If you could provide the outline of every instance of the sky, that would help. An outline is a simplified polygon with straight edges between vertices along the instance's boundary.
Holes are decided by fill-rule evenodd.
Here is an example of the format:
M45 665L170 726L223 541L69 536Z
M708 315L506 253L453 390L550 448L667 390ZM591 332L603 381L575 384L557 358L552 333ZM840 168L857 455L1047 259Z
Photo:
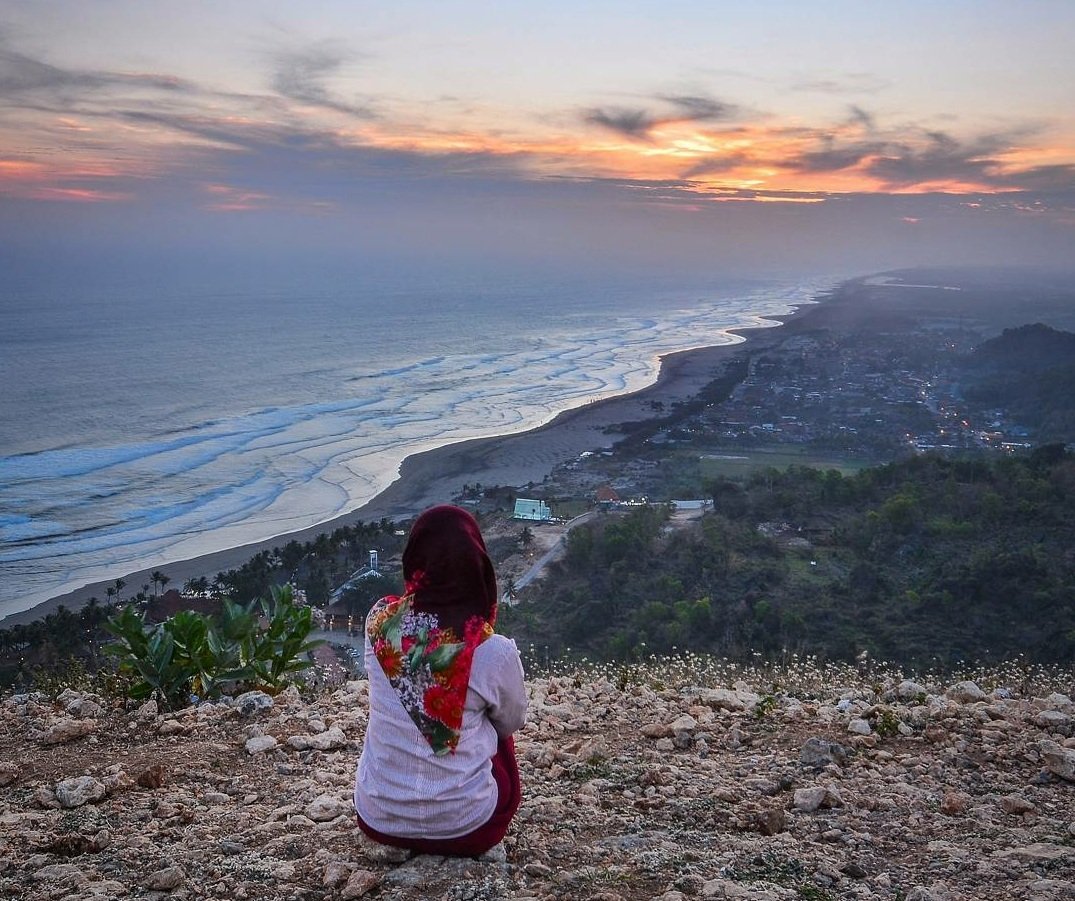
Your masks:
M1070 267L1075 249L1075 4L1068 0L904 0L892 3L665 0L486 2L202 0L0 0L0 265L9 271L90 276L240 272L347 275L379 267L404 271L659 271L745 275L853 273L924 264L1011 264Z

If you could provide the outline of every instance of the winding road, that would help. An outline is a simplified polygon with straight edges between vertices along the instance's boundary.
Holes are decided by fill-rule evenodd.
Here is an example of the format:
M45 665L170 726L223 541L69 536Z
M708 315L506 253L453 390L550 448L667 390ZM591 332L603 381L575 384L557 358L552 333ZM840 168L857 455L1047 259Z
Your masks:
M542 570L552 561L562 554L566 545L566 536L571 529L588 521L597 515L597 511L589 511L574 518L567 523L564 531L559 540L540 557L534 563L529 570L518 579L515 584L515 590L517 591L525 587L541 575Z

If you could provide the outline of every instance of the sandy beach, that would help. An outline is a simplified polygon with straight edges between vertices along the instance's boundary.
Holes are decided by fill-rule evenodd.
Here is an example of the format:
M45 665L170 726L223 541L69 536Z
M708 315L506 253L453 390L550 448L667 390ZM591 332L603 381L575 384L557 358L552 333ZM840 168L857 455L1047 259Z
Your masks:
M219 572L238 567L255 554L292 540L309 541L319 534L358 521L410 518L429 506L450 501L466 483L521 486L540 482L559 464L583 453L610 446L618 436L606 430L619 424L653 418L655 405L688 401L719 374L722 363L744 350L764 347L777 331L785 338L788 328L805 328L825 308L826 295L786 316L772 319L782 326L732 330L742 342L697 348L663 356L657 380L651 385L633 393L598 401L565 412L539 428L515 434L463 441L408 457L401 466L399 477L386 489L360 508L311 528L181 561L132 572L123 577L130 591L147 582L153 569L164 572L176 588L192 577L213 577ZM2 628L43 618L61 605L76 609L93 596L104 599L109 581L90 584L0 620Z

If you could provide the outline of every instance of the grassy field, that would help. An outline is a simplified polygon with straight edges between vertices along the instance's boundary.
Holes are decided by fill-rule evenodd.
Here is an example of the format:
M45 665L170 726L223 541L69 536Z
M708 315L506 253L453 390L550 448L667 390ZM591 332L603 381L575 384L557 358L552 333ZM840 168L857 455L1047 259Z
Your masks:
M787 447L778 449L746 449L736 448L725 451L716 450L700 455L699 464L702 476L706 478L746 476L756 469L773 467L782 469L794 465L806 466L818 469L835 469L844 474L852 474L873 464L869 460L844 458L834 453L820 453L805 448Z

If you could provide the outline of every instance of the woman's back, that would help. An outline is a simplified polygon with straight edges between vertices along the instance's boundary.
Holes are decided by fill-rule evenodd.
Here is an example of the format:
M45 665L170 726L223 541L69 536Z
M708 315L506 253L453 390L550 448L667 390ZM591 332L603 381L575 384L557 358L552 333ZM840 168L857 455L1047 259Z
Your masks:
M422 736L378 662L367 640L365 658L370 684L370 711L363 751L359 761L355 789L355 805L369 825L381 832L402 837L447 838L463 835L487 821L497 803L497 789L490 766L500 735L507 736L525 725L526 697L519 655L513 640L493 634L475 649L458 745L453 753L437 756Z
M405 595L381 599L368 614L365 627L365 660L370 683L370 710L363 750L357 769L354 800L360 828L373 840L426 853L477 856L502 839L522 799L512 734L524 725L527 703L520 656L514 642L495 633L497 594L495 574L476 520L466 510L448 505L431 508L416 519L403 554Z

